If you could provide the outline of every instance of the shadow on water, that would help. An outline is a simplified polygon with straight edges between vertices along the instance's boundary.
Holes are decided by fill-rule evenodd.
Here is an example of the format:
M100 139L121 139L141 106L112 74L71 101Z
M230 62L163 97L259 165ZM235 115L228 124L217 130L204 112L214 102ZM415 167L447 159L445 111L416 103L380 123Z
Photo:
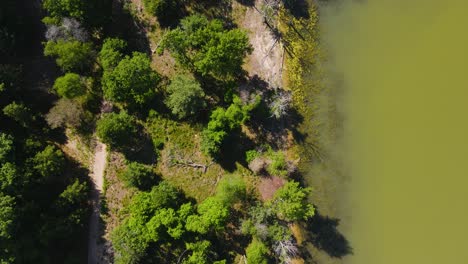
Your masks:
M333 218L323 215L317 210L315 216L307 221L307 229L310 233L310 241L316 248L325 252L331 257L336 258L341 258L348 255L353 253L352 247L350 246L349 242L344 236L338 229L339 224L340 220L336 218Z

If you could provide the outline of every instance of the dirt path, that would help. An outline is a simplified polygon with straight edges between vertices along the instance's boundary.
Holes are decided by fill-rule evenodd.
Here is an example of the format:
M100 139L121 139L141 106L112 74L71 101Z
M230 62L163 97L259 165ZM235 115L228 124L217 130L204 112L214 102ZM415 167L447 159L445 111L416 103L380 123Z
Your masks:
M90 217L89 230L88 253L88 264L98 264L98 248L100 216L101 203L100 202L100 197L103 190L103 179L107 156L106 145L100 142L97 142L94 153L94 157L92 171L90 175L92 182L93 182L91 198L92 204L92 213Z

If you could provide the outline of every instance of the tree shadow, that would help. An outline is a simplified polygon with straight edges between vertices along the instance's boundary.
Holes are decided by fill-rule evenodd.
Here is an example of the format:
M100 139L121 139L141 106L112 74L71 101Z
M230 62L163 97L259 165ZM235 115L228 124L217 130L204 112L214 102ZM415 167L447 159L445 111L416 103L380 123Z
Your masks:
M284 4L284 6L294 17L299 18L303 18L307 19L310 18L309 9L309 5L307 1L305 0L283 0Z
M118 37L127 41L129 50L142 52L147 54L151 54L151 50L149 42L145 32L145 26L142 21L141 21L134 16L130 10L125 7L124 1L114 1L111 23L109 23L109 27L106 30L105 35L111 37Z
M285 91L279 88L277 89L270 87L268 83L256 75L245 80L240 87L240 95L244 102L253 97L252 94L258 94L262 99L258 107L254 109L251 115L251 118L248 123L249 128L253 130L257 137L258 141L265 142L278 149L288 143L288 132L291 132L296 142L304 142L307 135L299 131L298 127L303 122L304 118L300 112L295 108L291 106L288 111L287 114L279 118L274 117L271 113L269 105L272 99L278 91Z
M224 141L221 147L221 151L219 155L216 160L222 168L231 173L236 170L236 163L239 163L245 167L248 165L245 159L245 152L250 149L254 148L255 144L238 129L233 131L232 131Z
M307 229L310 233L310 241L317 249L325 251L330 257L341 258L345 256L353 253L352 247L350 245L348 240L344 236L338 229L338 227L340 220L336 218L331 218L327 216L321 215L317 209L314 216L307 221Z
M137 162L148 165L152 165L156 163L158 157L157 153L150 136L146 133L139 136L138 140L131 145L121 149L122 154L124 154L125 158L129 161L133 162Z
M253 7L255 4L255 0L235 0L242 5L249 7Z

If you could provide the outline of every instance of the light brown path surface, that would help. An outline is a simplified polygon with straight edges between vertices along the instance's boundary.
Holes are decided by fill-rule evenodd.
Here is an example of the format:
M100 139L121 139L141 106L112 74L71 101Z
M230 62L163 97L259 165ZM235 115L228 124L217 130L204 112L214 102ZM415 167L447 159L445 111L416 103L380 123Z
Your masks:
M103 180L106 163L107 153L106 149L106 145L98 141L95 148L92 169L90 176L93 183L91 196L92 206L92 213L90 217L89 230L88 253L88 264L98 264L98 250L99 228L101 203L100 202L100 197L103 190Z

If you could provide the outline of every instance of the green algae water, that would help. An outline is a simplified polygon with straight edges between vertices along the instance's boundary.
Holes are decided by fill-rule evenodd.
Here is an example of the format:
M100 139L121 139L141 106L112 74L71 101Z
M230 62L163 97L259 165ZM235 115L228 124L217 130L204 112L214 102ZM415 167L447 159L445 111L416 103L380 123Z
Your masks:
M343 144L345 169L349 175L345 190L339 198L336 216L341 218L341 230L350 243L354 253L341 259L338 263L367 264L459 264L468 263L468 14L468 0L368 0L331 3L321 9L322 27L325 42L330 55L331 67L334 76L338 75L343 86L343 96L339 103L344 122ZM331 259L329 263L339 261Z

